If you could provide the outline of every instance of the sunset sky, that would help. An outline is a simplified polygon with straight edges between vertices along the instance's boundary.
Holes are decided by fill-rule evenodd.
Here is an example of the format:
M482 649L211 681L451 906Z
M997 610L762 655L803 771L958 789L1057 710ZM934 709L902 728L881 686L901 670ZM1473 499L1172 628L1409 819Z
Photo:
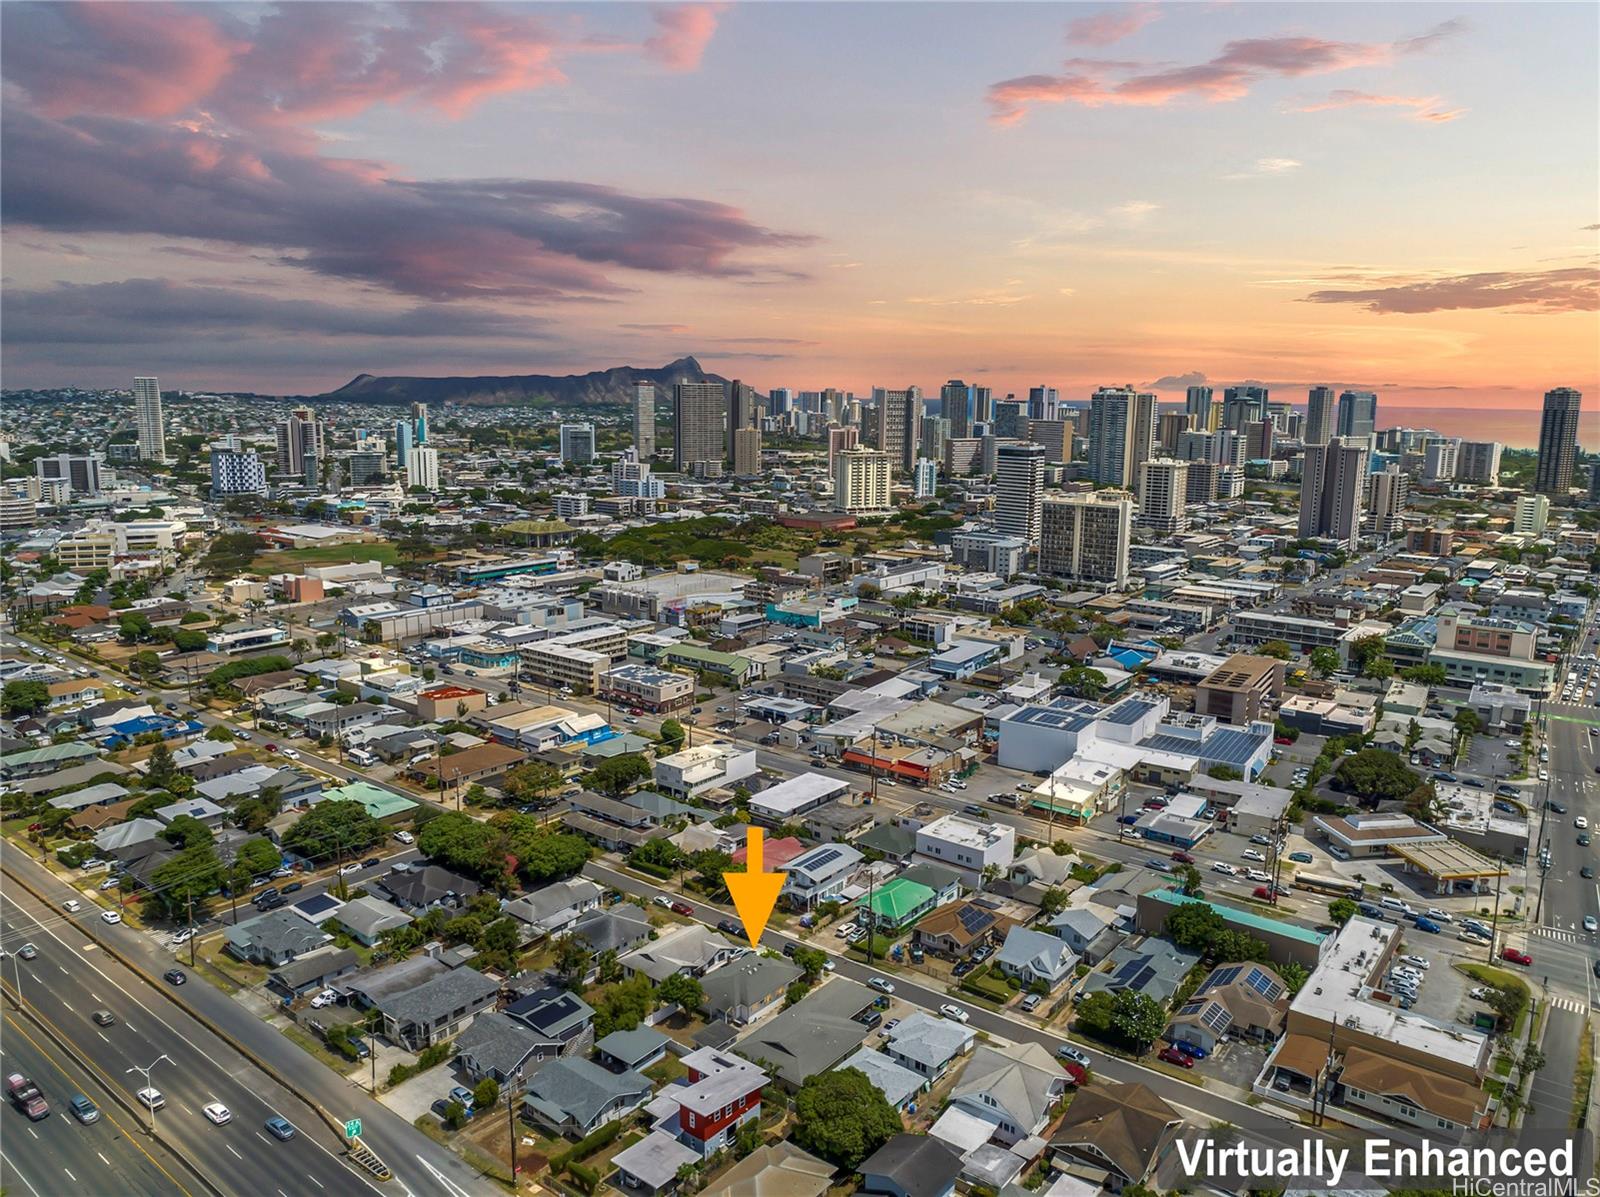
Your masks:
M119 385L153 372L169 387L320 393L358 374L562 373L696 355L710 369L766 387L937 385L951 376L1013 392L1044 381L1079 399L1100 383L1153 384L1172 397L1189 381L1267 380L1299 402L1308 383L1368 386L1396 405L1530 407L1549 386L1575 385L1600 406L1598 7L1592 4L1157 4L217 5L12 3L3 6L4 381L8 386Z

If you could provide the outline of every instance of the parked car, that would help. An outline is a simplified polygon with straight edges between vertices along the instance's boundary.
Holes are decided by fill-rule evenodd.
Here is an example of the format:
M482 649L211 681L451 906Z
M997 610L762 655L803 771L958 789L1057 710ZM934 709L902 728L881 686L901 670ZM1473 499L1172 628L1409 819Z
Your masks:
M1417 969L1428 970L1431 966L1431 962L1425 957L1415 954L1408 954L1399 958L1405 964Z
M651 898L652 904L657 906L670 909L672 904L670 899L664 895L660 894L656 894Z
M462 1086L457 1085L451 1088L447 1096L448 1100L457 1101L469 1110L473 1108L473 1095L471 1091Z
M1197 1060L1204 1060L1209 1053L1203 1048L1187 1041L1174 1040L1172 1046L1176 1048L1181 1052Z
M166 971L163 975L166 982L174 986L180 986L186 983L187 979L186 975L182 970L174 968Z
M686 902L680 901L673 901L670 905L670 909L675 913L685 916L692 916L694 913L694 908Z
M352 862L342 866L338 870L338 876L346 876L361 871L364 866L358 862Z
M1194 1065L1194 1059L1175 1048L1169 1046L1161 1050L1158 1054L1158 1058L1162 1061L1188 1069L1192 1069Z
M1056 1055L1061 1058L1078 1064L1086 1068L1091 1066L1090 1057L1083 1051L1069 1044L1064 1044L1056 1049Z
M1264 862L1266 858L1265 855L1255 848L1247 848L1241 854L1244 859L1260 862Z
M953 1004L945 1004L940 1006L940 1013L946 1017L963 1024L968 1022L970 1016L966 1010Z
M1441 925L1425 916L1420 916L1415 921L1415 925L1419 931L1435 934L1439 934L1442 930Z
M364 860L361 865L362 868L370 868L377 867L382 863L379 857L374 856Z
M406 845L410 845L414 843L414 838L413 834L404 830L394 832L393 838L398 842Z
M880 977L875 976L868 979L868 985L884 994L893 994L895 990L894 984Z

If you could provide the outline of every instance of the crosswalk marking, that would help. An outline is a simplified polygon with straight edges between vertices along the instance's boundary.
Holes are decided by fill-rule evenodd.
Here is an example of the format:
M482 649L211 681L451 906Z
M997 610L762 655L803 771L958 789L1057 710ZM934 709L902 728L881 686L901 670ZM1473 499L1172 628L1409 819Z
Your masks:
M1546 1000L1553 1007L1577 1013L1585 1013L1589 1010L1586 1004L1576 999L1561 997L1553 997Z
M1555 940L1573 943L1590 941L1593 937L1588 933L1559 928L1542 926L1532 929L1532 934Z

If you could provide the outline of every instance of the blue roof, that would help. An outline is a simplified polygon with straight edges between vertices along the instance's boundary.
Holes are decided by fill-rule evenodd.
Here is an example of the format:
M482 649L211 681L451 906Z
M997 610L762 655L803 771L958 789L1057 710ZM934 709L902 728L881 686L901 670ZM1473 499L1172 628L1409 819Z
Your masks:
M1261 931L1315 945L1321 944L1328 936L1313 930L1285 921L1263 917L1238 908L1184 895L1179 890L1164 889L1150 892L1144 896L1174 906L1197 903L1208 906L1230 923L1251 929Z

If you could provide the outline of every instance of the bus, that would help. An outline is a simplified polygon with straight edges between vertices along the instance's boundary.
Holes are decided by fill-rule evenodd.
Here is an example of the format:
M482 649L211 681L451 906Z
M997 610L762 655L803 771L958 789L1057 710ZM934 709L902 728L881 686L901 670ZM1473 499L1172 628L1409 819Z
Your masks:
M1294 879L1294 886L1312 892L1321 893L1336 897L1345 897L1359 901L1364 895L1364 886L1361 882L1347 880L1340 877L1299 872Z

